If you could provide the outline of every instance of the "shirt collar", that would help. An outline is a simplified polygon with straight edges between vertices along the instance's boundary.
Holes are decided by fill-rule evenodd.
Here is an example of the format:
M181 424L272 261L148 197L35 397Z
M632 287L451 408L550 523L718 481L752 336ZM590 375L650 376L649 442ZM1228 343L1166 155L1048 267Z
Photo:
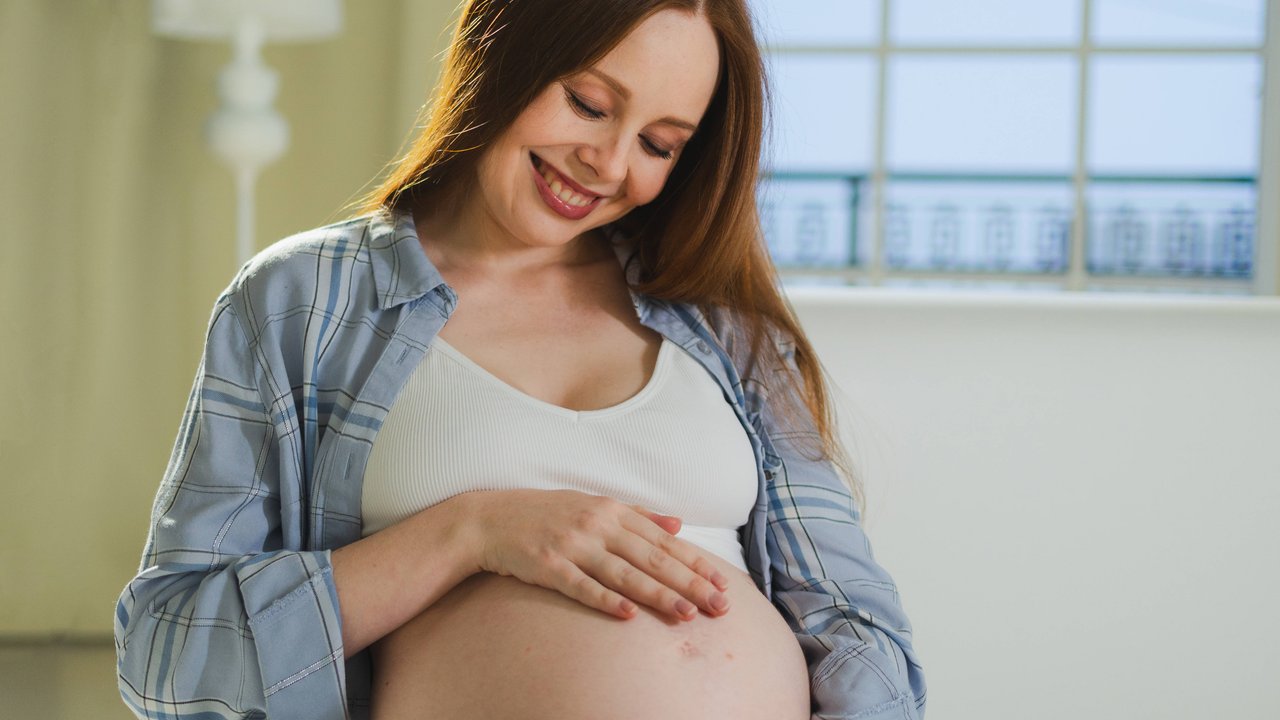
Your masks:
M369 226L369 250L379 306L383 310L420 298L440 286L448 287L438 270L425 254L419 242L411 212L396 210L381 210L373 214Z
M649 311L649 298L635 291L633 287L639 283L640 265L638 258L632 263L632 259L636 254L636 245L632 240L624 237L622 233L611 226L606 226L605 233L607 238L623 271L632 303L639 317L643 319Z

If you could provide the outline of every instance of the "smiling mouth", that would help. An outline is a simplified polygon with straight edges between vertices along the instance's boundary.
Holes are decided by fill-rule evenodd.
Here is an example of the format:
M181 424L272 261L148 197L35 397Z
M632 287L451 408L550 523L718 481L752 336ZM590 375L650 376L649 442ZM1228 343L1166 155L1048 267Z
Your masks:
M548 171L556 177L560 182L563 187L567 188L572 192L581 196L588 201L594 201L604 196L586 191L572 184L565 176L534 153L530 151L529 155L534 166L540 174L545 175Z
M566 185L554 168L544 163L534 154L530 153L531 163L530 168L533 181L537 192L546 206L562 217L574 221L583 219L594 211L603 201L603 196L594 195L588 196L578 193L575 188Z

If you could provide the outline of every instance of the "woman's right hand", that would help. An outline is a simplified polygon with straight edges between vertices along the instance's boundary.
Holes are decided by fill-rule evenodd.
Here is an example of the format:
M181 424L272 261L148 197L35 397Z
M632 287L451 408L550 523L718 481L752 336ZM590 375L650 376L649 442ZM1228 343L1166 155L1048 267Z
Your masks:
M727 580L696 546L673 536L680 527L680 519L652 512L639 505L628 505L609 497L592 495L572 490L522 490L474 491L461 496L474 503L470 519L478 524L482 544L479 569L557 591L585 605L626 620L638 611L628 598L682 621L697 616L695 605L714 617L726 613L729 607L716 611L711 602L728 587Z

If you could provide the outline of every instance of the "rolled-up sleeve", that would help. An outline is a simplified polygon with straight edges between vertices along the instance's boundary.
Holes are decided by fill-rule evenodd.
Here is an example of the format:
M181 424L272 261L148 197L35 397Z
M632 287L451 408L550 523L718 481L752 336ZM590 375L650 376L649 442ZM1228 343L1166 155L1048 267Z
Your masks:
M766 453L768 517L766 540L775 605L794 630L810 670L813 720L923 719L926 702L926 685L923 670L912 644L912 629L891 575L876 562L851 494L829 459L817 459L821 445L815 424L796 394L782 392L781 375L774 377L774 398L765 401L759 415ZM780 342L786 372L798 375L792 342ZM778 412L783 401L800 410L784 417Z
M286 450L297 437L283 428L297 420L271 399L282 396L263 369L228 292L215 303L203 353L174 447L155 500L140 569L118 598L114 623L119 690L125 703L141 718L256 718L317 720L346 717L344 656L337 593L332 579L329 550L308 551L286 546L283 519L292 514L301 523L302 470L295 454Z

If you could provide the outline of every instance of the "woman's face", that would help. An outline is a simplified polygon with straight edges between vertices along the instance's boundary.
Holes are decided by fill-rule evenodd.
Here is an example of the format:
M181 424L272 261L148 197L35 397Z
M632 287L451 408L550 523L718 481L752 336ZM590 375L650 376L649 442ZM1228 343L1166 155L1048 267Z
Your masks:
M718 73L718 46L714 32L704 18L669 9L658 12L642 23L595 66L545 88L496 142L487 149L479 164L479 194L487 220L503 228L505 233L531 247L561 246L595 227L603 226L657 197L711 101Z

